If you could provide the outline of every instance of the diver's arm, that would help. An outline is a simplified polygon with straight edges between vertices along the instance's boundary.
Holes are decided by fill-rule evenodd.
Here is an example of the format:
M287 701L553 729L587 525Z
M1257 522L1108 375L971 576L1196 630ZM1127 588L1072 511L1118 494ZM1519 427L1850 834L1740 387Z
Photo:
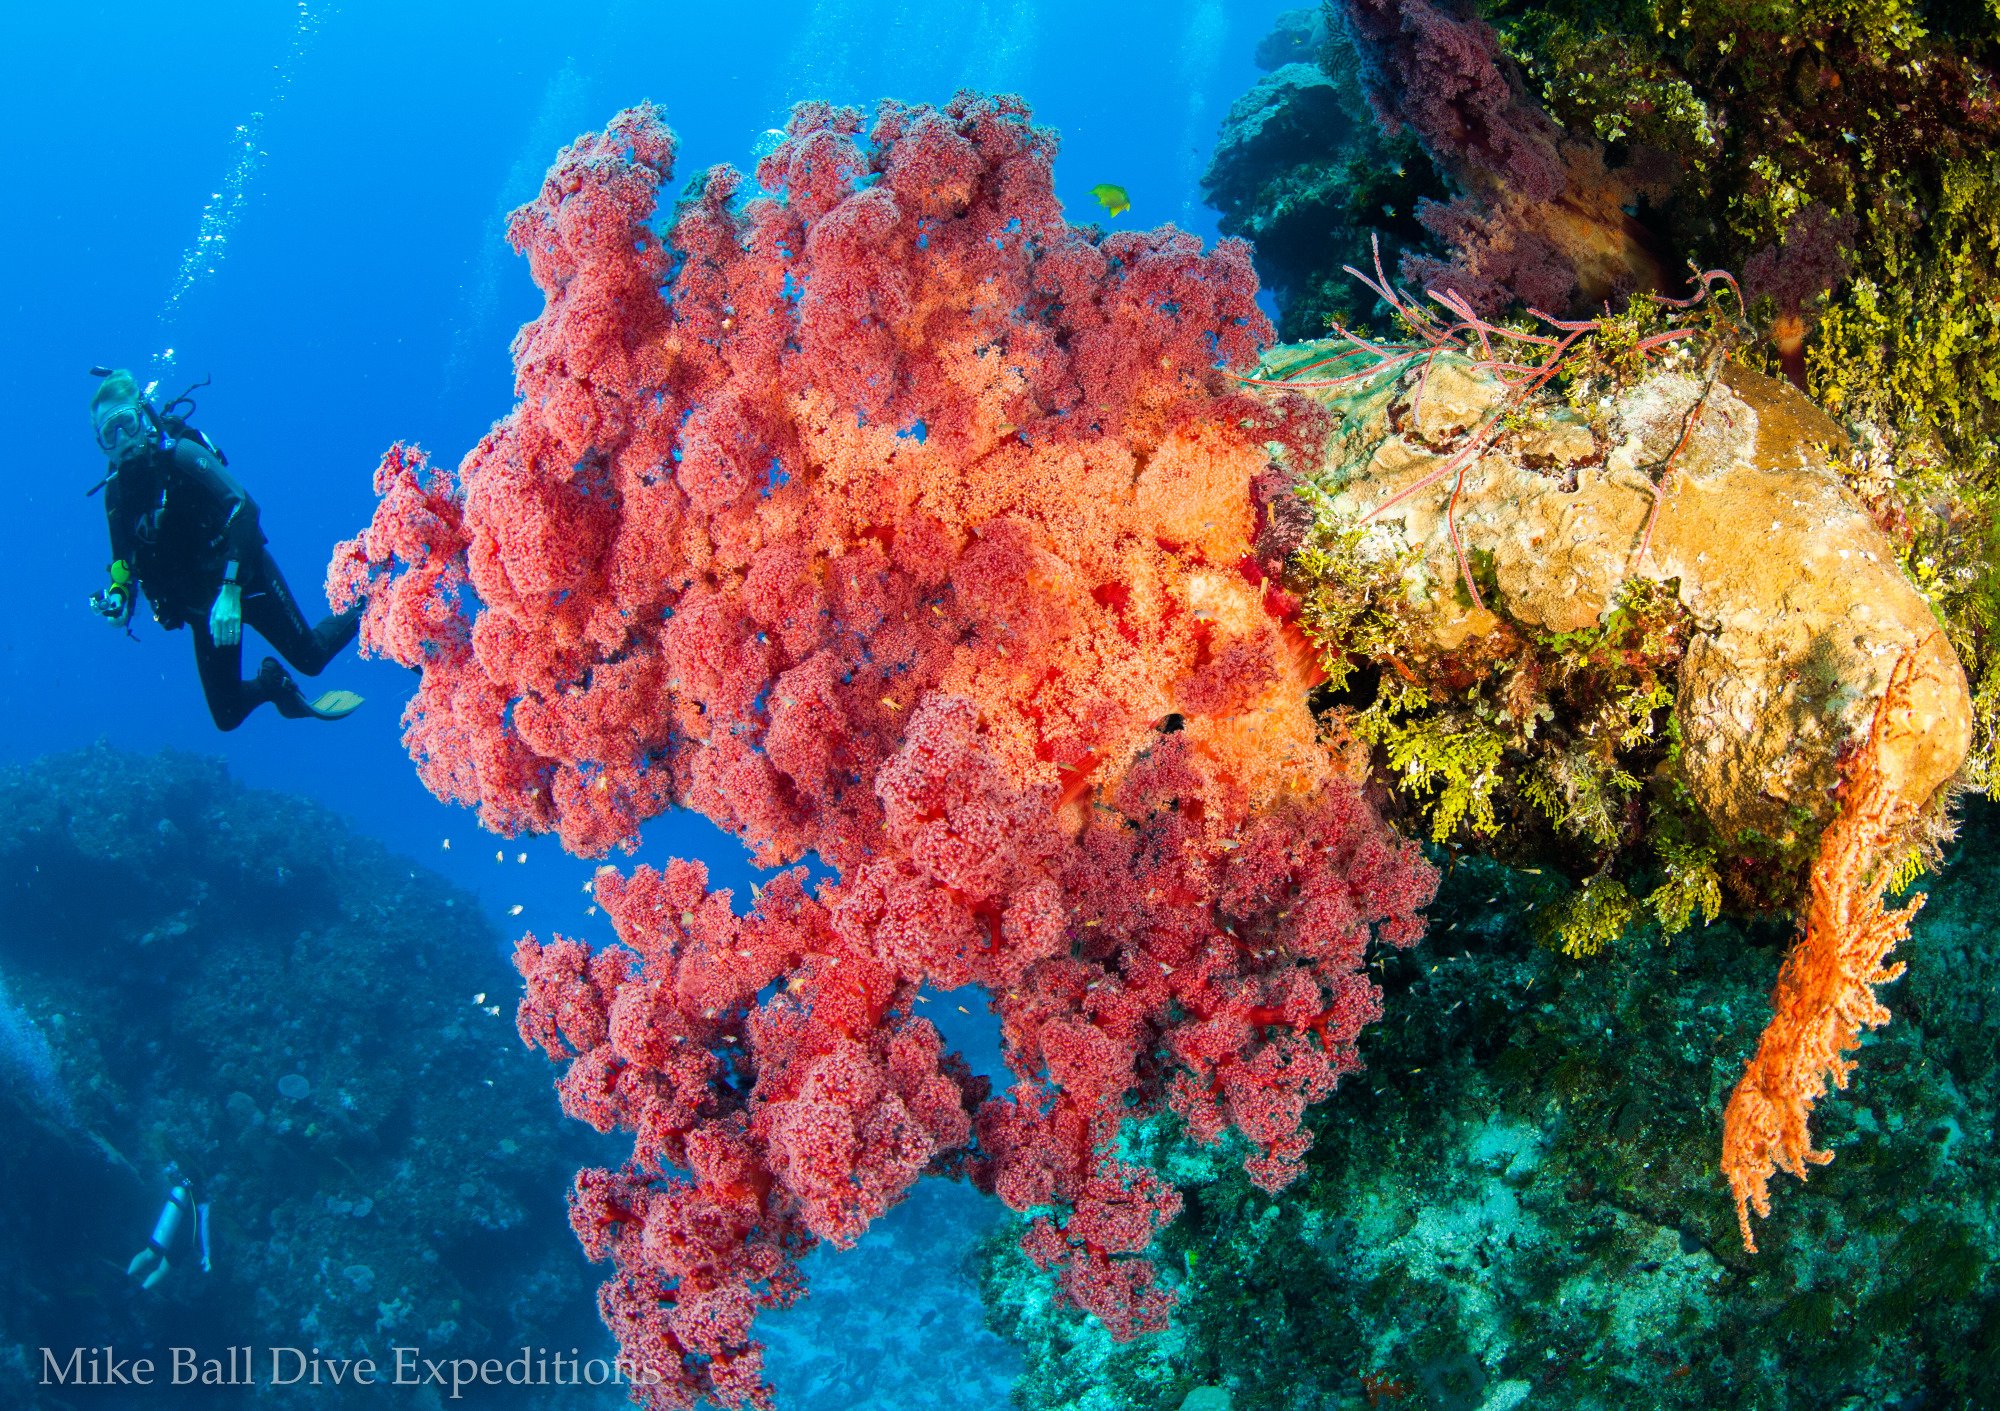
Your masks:
M115 625L124 626L130 621L136 598L136 584L132 575L138 544L135 525L123 504L122 486L114 478L110 483L105 502L112 559L108 567L109 583L105 589L91 597L90 605L102 616Z
M113 479L106 494L105 505L112 559L129 565L136 560L138 545L135 520L124 505L123 486Z

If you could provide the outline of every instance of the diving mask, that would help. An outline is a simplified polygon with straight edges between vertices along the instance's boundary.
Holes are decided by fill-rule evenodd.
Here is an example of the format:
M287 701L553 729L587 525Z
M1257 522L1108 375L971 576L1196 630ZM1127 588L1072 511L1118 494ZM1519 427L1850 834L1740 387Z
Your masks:
M126 403L113 406L101 420L96 423L95 431L98 445L113 460L121 459L149 437L150 425L144 411L136 404Z

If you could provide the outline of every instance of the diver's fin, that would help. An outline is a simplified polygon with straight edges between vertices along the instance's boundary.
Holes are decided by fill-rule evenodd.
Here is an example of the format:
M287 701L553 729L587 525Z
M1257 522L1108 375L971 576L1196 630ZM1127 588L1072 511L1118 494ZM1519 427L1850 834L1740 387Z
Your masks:
M335 720L343 718L363 704L364 698L358 694L344 689L335 689L325 692L305 705L311 716L325 720Z
M275 658L265 657L256 679L264 698L270 700L281 715L291 719L308 718L338 720L351 713L363 703L361 695L342 689L328 690L309 702L296 683Z

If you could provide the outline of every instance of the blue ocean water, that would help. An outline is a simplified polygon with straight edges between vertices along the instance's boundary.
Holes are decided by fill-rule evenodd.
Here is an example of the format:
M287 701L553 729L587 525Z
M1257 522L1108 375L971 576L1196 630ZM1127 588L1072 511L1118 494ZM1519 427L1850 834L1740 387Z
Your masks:
M414 440L452 464L511 403L509 340L540 299L501 236L506 212L532 195L559 148L640 98L661 102L682 143L677 180L724 161L743 167L796 100L944 102L958 87L1020 92L1064 141L1057 183L1076 220L1101 216L1089 188L1110 181L1130 191L1126 228L1169 222L1215 237L1196 185L1227 104L1257 77L1250 57L1282 0L1169 0L1137 11L1032 0L923 5L910 0L797 0L747 7L611 0L574 5L232 0L159 9L12 0L0 9L7 186L17 205L0 233L7 283L0 374L16 422L7 496L17 537L0 561L0 590L12 607L0 636L0 765L103 742L120 751L183 750L222 758L236 781L313 799L355 830L468 890L497 932L609 936L583 889L594 868L541 839L497 840L423 790L400 743L399 714L415 683L400 667L342 656L321 680L367 696L363 711L339 725L287 722L264 710L225 737L208 720L184 633L165 633L140 616L130 637L102 624L86 605L109 559L100 504L84 494L104 471L85 417L93 363L128 367L165 397L204 377L198 418L259 502L274 551L313 617L329 548L368 520L375 461L393 440ZM770 1319L773 1374L788 1405L855 1405L855 1387L932 1387L940 1405L1001 1405L1007 1356L980 1328L969 1281L923 1281L938 1259L898 1233L977 1224L962 1187L925 1188L845 1265L814 1265L813 1321ZM746 889L752 875L735 844L695 818L653 824L642 859L700 855L716 879ZM304 1340L316 1329L311 1308L294 1310ZM106 1243L127 1247L144 1232L120 1228ZM353 1192L329 1199L337 1213L359 1208ZM336 974L345 956L306 952ZM294 863L266 867L281 886Z

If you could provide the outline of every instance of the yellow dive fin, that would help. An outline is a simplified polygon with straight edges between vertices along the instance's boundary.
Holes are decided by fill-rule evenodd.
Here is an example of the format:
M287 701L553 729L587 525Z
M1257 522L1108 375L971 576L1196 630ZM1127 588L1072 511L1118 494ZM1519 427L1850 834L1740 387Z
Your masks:
M333 689L322 694L308 704L307 708L316 718L332 720L343 718L363 704L364 698L356 693L342 689Z

